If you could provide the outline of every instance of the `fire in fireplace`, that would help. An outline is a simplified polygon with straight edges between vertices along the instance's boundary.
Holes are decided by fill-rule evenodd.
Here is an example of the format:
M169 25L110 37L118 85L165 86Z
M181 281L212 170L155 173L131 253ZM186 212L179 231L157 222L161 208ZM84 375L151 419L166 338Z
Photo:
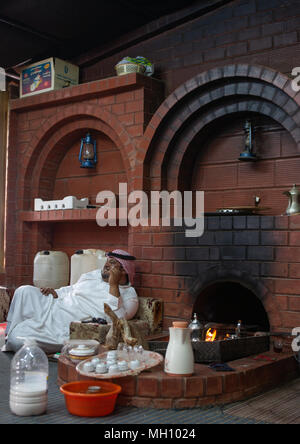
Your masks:
M214 329L210 328L208 329L207 329L205 337L205 341L207 342L211 342L215 341L215 340L217 336L217 329Z

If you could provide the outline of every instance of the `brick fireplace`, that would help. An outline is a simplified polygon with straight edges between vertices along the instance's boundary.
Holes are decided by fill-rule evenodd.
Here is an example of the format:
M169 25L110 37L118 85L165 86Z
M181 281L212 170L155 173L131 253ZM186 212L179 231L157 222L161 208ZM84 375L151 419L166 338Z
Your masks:
M298 244L296 240L299 235L300 216L206 216L205 221L205 234L200 238L186 238L184 232L155 230L148 228L134 234L134 251L143 257L140 293L146 296L160 297L165 300L165 326L169 326L174 318L189 319L194 311L203 314L202 318L208 321L234 323L241 317L249 326L258 323L263 331L283 331L290 332L299 322L299 304L298 287L299 283ZM222 302L222 313L215 312L213 297ZM255 313L248 313L252 305Z
M95 247L107 250L116 247L127 248L138 258L135 287L140 295L164 299L164 328L168 327L174 319L190 318L194 310L202 311L212 320L215 315L206 295L215 291L213 298L226 298L226 291L231 294L233 322L238 314L233 310L238 293L244 294L245 304L241 309L246 315L249 304L259 308L262 329L290 332L293 327L300 325L300 216L282 216L287 206L287 198L282 193L298 182L299 169L300 113L298 109L300 98L291 88L289 78L281 73L258 65L232 64L202 72L184 83L164 100L164 85L160 81L135 74L101 80L58 91L11 102L10 137L8 168L6 247L6 274L1 283L9 287L32 283L34 253L43 249L63 250L70 256L78 249ZM33 212L33 198L60 199L68 195L88 197L93 204L98 192L108 189L117 193L119 182L127 182L130 190L205 190L205 211L210 214L205 217L205 234L199 238L187 238L179 227L115 227L99 228L95 222L96 210L74 210L43 212ZM259 161L254 164L242 164L236 159L243 149L244 137L242 126L246 117L250 117L259 129L257 137ZM99 161L96 171L81 170L78 160L79 142L89 129L97 140ZM259 216L224 216L212 215L218 208L239 205L251 205L256 194L267 209ZM222 283L226 283L223 295L219 296ZM247 322L254 323L251 316Z

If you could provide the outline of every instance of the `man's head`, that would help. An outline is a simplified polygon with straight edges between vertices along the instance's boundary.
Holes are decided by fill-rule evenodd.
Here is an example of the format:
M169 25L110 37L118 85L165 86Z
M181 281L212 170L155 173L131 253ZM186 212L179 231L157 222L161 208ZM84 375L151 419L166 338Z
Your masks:
M127 284L128 282L132 283L134 278L135 270L135 266L134 262L136 258L132 256L127 252L123 250L115 250L106 254L107 260L103 268L102 273L102 279L107 282L108 282L111 270L114 268L118 270L121 274L120 284L123 285Z
M107 257L108 258L102 270L102 278L106 283L107 281L108 283L111 270L115 268L116 269L121 272L120 283L124 285L129 282L128 281L128 276L126 272L123 267L116 259Z

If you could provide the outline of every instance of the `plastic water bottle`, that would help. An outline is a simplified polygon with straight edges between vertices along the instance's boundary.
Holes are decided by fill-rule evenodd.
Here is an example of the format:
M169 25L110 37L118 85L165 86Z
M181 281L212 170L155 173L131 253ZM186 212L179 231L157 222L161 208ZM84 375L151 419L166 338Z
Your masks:
M11 365L10 398L10 408L13 413L19 416L29 416L40 415L46 412L47 408L48 394L48 378L49 370L48 359L45 353L39 348L34 340L27 338L24 341L24 346L17 352L12 360Z

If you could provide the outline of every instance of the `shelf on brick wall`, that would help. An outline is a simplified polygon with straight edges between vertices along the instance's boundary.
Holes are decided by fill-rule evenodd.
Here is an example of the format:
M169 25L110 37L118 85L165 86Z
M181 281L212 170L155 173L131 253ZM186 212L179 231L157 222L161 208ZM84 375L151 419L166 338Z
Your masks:
M20 220L24 222L33 222L37 223L50 222L54 223L62 222L66 222L95 221L96 224L96 219L98 209L76 209L62 210L40 211L20 211ZM117 221L119 220L118 213L117 209Z

